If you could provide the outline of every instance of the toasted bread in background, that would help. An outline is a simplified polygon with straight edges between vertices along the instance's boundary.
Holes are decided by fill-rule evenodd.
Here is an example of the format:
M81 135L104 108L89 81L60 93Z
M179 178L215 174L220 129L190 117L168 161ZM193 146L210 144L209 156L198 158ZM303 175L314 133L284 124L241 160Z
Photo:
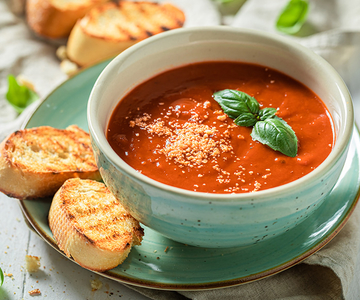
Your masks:
M63 38L68 37L73 27L78 19L83 17L89 9L101 3L108 1L109 0L26 0L26 14L27 22L34 32L42 36L50 38Z
M69 37L67 45L67 54L68 58L80 66L85 67L114 56L118 54L135 43L153 35L169 30L182 27L185 21L185 15L181 10L171 4L166 3L162 4L143 1L136 2L124 1L118 3L110 2L102 4L92 9L81 19L77 21Z
M73 124L64 130L58 129L47 126L21 130L14 132L0 144L0 191L11 197L22 199L32 199L53 196L65 181L69 178L75 177L101 180L91 146L89 134Z
M140 245L143 237L143 230L140 225L125 209L106 187L103 183L90 180L72 179L68 179L55 195L52 202L49 213L49 225L55 239L60 249L69 257L71 256L78 264L88 269L96 271L103 271L111 269L123 262L128 255L133 245Z

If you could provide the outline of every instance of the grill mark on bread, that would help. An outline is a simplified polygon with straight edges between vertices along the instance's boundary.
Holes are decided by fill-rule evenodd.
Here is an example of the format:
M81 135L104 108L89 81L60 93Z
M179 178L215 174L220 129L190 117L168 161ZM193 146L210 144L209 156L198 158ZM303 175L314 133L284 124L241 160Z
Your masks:
M163 31L167 31L171 29L170 28L165 26L160 26L160 27Z
M71 195L61 194L62 198L63 208L67 216L74 216L71 220L74 227L77 231L92 243L100 247L112 240L114 235L127 243L132 239L132 233L126 232L120 232L118 227L114 225L118 222L126 222L133 219L132 217L112 195L108 189L101 183L94 183L89 181L73 179L66 182L61 190L71 191ZM80 182L85 185L85 189L79 186ZM99 237L98 232L102 232L103 236ZM124 249L124 242L119 249ZM95 205L91 202L95 201ZM113 214L115 210L117 213ZM104 201L96 200L100 199Z
M181 11L170 4L163 4L141 1L136 2L124 1L120 1L119 3L109 2L92 9L79 23L82 28L89 36L98 37L102 39L118 41L127 40L140 40L158 33L183 26L185 19L184 15ZM104 32L106 27L102 28L105 23L111 24L115 28L117 28L117 32L110 30Z
M73 177L90 178L90 179L101 180L91 146L89 134L73 124L66 129L58 129L46 126L15 131L6 139L0 144L0 191L11 197L22 199L32 199L53 196L66 179Z
M136 36L132 36L131 33L125 30L124 29L124 28L120 26L116 26L119 32L121 32L124 36L130 40L136 40L137 38Z
M70 1L48 0L26 0L26 19L31 29L42 36L53 38L63 38L67 37L78 19L83 17L90 9L98 4L106 2L108 0L92 0Z
M133 218L110 192L103 183L90 180L72 179L68 179L56 194L51 205L49 216L49 226L59 247L66 255L71 256L81 265L89 269L101 271L112 268L123 261L127 256L132 246L140 244L144 233L139 223Z
M82 232L78 230L76 231L82 236L90 243L94 245L95 243L95 241L91 239L85 234Z
M113 57L137 42L154 35L172 29L182 27L185 21L185 15L181 10L171 4L165 3L160 4L151 2L141 1L134 2L130 1L126 1L112 2L110 1L93 8L82 18L75 24L69 37L67 45L67 55L70 60L82 67L91 65L97 62Z

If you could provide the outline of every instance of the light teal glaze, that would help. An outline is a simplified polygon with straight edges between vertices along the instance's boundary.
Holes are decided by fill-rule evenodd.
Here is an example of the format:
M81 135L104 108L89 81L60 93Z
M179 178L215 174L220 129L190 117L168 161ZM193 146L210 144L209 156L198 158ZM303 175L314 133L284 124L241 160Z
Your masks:
M309 216L300 225L272 239L262 241L245 247L222 249L214 249L193 247L172 241L146 227L144 240L141 246L134 247L126 261L116 268L100 275L116 280L140 286L173 290L193 290L231 286L259 279L279 272L295 264L315 252L331 239L345 224L359 199L360 173L360 143L359 132L355 130L345 166L335 187L325 199L325 203L318 208L313 215ZM77 124L83 128L87 129L86 116L87 99L94 82L106 63L104 63L89 69L66 82L53 92L40 106L29 120L25 127L47 125L62 128L72 124ZM48 225L47 218L51 199L47 201L24 201L20 204L27 218L45 241L58 250ZM168 251L164 252L168 246Z
M208 247L230 247L250 245L267 240L283 233L298 225L316 211L337 181L345 160L353 128L353 113L350 94L341 78L327 62L309 50L280 37L261 32L222 27L179 29L147 39L126 50L116 57L103 71L95 84L88 102L88 124L96 159L103 179L110 190L136 219L156 231L176 241L195 246ZM159 73L175 66L202 61L225 60L258 63L282 71L310 87L323 100L334 120L334 131L337 138L330 154L324 162L314 170L296 181L270 189L253 193L231 194L218 194L194 192L166 185L147 177L133 169L116 154L107 141L105 135L110 114L121 98L127 94L133 87Z
M296 226L314 212L321 204L335 183L345 159L345 155L334 165L334 169L322 178L312 182L311 186L297 192L288 193L275 199L265 195L260 199L251 198L239 201L235 199L226 199L210 197L206 200L189 197L185 198L181 195L164 190L159 190L124 173L122 169L117 168L98 148L94 142L93 147L102 178L108 187L134 217L149 227L176 241L200 247L230 247L254 244L283 233Z

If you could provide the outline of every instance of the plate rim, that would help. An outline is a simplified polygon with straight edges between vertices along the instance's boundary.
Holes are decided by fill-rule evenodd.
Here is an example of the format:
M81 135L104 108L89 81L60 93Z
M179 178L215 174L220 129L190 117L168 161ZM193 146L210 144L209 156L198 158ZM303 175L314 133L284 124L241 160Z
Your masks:
M317 252L330 242L342 229L344 227L354 211L360 199L360 189L358 189L357 193L349 209L343 214L342 219L337 227L333 228L332 232L324 239L320 239L318 243L311 248L288 261L284 263L252 275L226 280L207 283L176 284L172 283L162 283L141 279L134 279L117 274L116 276L111 274L111 270L104 272L90 271L99 275L118 282L140 287L162 290L173 291L193 291L217 289L236 286L260 280L267 277L275 275L288 269L301 262L312 255ZM36 234L52 247L56 251L73 262L78 265L71 257L67 257L58 247L56 243L44 232L38 227L27 210L22 201L18 200L19 204L24 216L30 224L30 229L35 230Z
M279 273L288 269L304 260L318 251L331 241L341 230L345 225L353 213L360 198L360 185L357 190L356 194L349 207L346 211L342 213L341 220L337 221L338 225L328 231L326 236L319 239L316 244L305 251L285 262L268 269L250 275L232 279L222 280L205 283L190 283L186 284L166 283L157 282L144 279L127 277L120 274L113 275L111 271L102 272L90 271L106 278L122 283L145 288L172 291L193 291L217 289L236 286L247 283L253 282ZM102 71L111 60L102 61L95 65L84 69L75 75L69 78L60 84L50 92L47 96L42 99L36 107L23 122L21 129L27 128L28 123L30 122L41 106L46 104L55 92L70 81L75 80L79 75L92 72L104 65L100 72ZM18 200L22 212L26 220L36 233L55 250L78 265L73 259L68 257L59 249L57 245L37 224L22 201ZM360 137L360 132L358 127L354 123L354 133Z
M24 119L20 127L21 130L26 128L27 125L40 108L54 93L65 85L69 82L84 74L94 70L104 64L104 66L101 70L101 71L115 58L111 58L109 59L105 59L91 66L86 67L80 70L74 75L66 79L55 87L45 96L41 98L35 107L33 107L29 113Z

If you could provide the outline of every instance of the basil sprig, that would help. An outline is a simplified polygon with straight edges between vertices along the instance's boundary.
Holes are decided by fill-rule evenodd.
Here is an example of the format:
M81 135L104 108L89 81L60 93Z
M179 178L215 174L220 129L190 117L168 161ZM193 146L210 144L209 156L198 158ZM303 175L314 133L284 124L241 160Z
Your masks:
M0 285L1 287L4 281L4 275L2 270L0 267Z
M221 107L228 116L234 119L235 124L239 126L253 127L251 136L254 140L266 145L273 149L291 157L295 157L297 155L298 145L298 141L294 131L284 120L276 116L276 108L267 107L262 109L256 99L243 92L229 89L224 89L213 94L214 99L218 102Z
M306 21L308 13L309 7L309 0L290 0L278 17L276 24L277 30L284 33L292 35L298 33Z
M39 99L39 96L33 90L26 86L18 82L16 78L12 75L10 75L12 74L8 75L8 90L6 94L6 98L11 105L13 106L16 111L20 114L22 113L24 109L32 103Z

